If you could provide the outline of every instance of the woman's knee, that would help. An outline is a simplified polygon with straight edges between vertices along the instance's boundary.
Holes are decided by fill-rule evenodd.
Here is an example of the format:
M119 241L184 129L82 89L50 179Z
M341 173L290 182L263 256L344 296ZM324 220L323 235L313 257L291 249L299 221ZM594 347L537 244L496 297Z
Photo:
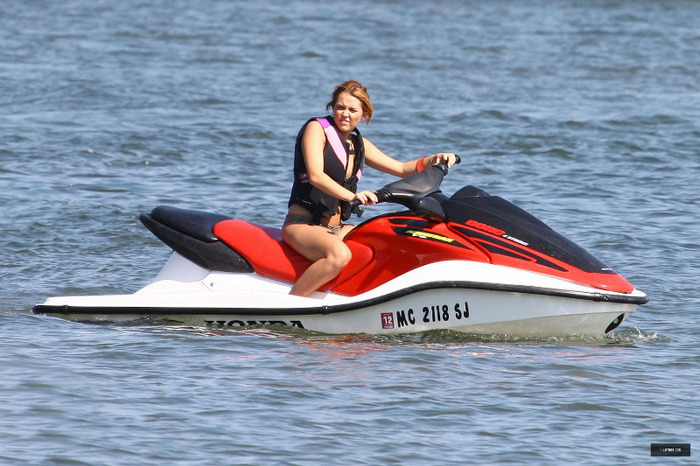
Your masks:
M334 247L328 251L327 259L336 269L341 270L350 263L352 258L352 254L350 250L347 245L341 242Z

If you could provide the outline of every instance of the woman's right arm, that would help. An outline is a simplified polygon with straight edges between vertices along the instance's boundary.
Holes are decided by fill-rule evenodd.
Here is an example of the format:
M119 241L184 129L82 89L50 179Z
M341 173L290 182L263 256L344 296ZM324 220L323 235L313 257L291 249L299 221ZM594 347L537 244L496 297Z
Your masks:
M320 123L314 120L309 123L306 128L302 140L302 150L310 182L312 186L338 199L345 201L351 201L357 198L363 203L370 202L376 202L376 198L369 197L369 194L374 194L367 192L355 193L343 187L326 174L324 170L324 160L323 153L326 142L326 135Z

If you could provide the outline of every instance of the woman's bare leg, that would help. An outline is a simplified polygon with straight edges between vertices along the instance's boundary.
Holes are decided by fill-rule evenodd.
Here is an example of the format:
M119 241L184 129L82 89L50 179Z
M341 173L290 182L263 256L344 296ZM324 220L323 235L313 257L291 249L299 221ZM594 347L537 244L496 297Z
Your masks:
M344 229L338 235L331 232L324 226L296 224L284 226L282 233L284 241L294 249L308 259L314 262L301 276L290 290L290 294L300 296L307 296L320 287L337 276L350 261L352 257L350 250L341 239L350 230Z

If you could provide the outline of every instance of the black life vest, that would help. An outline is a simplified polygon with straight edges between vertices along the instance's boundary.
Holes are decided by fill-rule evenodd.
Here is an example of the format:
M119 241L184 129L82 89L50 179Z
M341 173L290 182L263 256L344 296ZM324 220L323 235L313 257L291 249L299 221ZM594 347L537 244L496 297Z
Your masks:
M346 178L348 155L348 144L340 137L332 117L312 118L305 123L299 132L296 139L294 165L294 180L288 205L298 204L310 211L313 215L313 223L319 224L322 218L327 218L337 213L338 206L341 205L341 217L344 222L351 216L350 202L342 201L312 186L310 182L302 151L302 139L307 126L310 122L316 120L323 126L326 134L326 141L323 152L324 162L324 172L340 185L354 193L357 189L357 183L361 177L365 159L364 140L356 127L351 134L355 149L355 160L351 176Z

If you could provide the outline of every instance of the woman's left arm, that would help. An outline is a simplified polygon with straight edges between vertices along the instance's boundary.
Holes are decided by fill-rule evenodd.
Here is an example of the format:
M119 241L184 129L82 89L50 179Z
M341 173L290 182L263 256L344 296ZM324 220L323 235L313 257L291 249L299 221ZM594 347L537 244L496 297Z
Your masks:
M363 138L365 150L365 156L367 165L375 169L400 177L404 177L413 174L431 166L444 162L450 167L456 162L456 155L452 153L441 153L419 158L419 159L406 162L400 162L385 154L366 138Z

